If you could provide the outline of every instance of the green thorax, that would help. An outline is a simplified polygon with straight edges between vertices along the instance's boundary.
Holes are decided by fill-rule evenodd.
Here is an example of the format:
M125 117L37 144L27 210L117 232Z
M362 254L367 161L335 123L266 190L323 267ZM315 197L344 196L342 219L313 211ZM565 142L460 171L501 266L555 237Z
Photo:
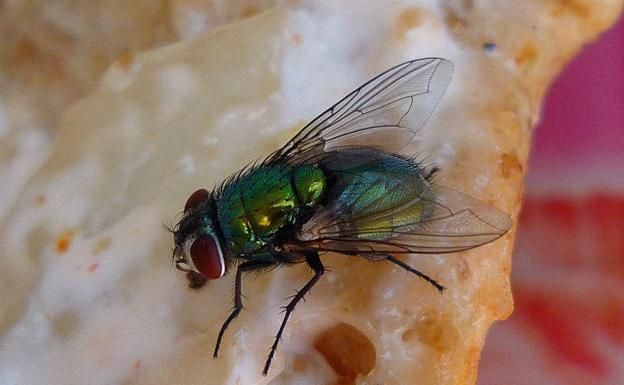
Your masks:
M322 198L326 187L326 180L324 174L319 168L310 165L292 166L269 165L260 167L249 172L229 183L225 186L217 200L218 217L221 229L225 237L228 249L233 256L249 255L263 251L271 240L275 237L279 230L294 223L297 217L303 210L315 207Z

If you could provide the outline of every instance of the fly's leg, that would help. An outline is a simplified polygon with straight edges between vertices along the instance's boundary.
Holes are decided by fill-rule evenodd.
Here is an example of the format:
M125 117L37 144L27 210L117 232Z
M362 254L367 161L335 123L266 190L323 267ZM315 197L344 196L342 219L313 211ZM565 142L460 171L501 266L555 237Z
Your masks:
M306 261L310 267L314 270L315 274L306 284L302 289L297 292L290 302L285 308L285 314L282 322L274 341L264 367L263 375L267 375L274 355L290 315L294 310L297 304L310 290L318 281L323 274L325 269L316 251L305 254Z
M236 274L235 286L234 307L232 311L222 326L218 335L213 355L214 358L217 358L223 336L230 323L237 317L243 308L242 297L242 286L241 282L243 273L254 270L266 268L274 265L276 263L269 261L248 261L238 266Z
M388 255L385 259L393 263L414 274L423 279L432 285L441 293L445 290L445 287L440 284L435 280L427 275L413 268L407 264L403 262L392 256Z

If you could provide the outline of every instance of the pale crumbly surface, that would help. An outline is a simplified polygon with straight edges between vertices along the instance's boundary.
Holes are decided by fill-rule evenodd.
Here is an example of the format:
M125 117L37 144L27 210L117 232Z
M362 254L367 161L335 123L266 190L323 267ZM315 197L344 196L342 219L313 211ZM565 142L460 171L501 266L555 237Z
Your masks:
M508 279L514 231L495 242L469 252L440 256L410 256L403 259L438 280L449 289L441 296L427 284L390 265L330 254L322 257L331 270L293 314L268 378L259 374L281 317L279 307L311 274L304 265L269 272L244 282L247 309L228 331L219 360L210 358L216 334L231 306L233 273L194 292L170 263L172 237L161 226L174 223L188 195L198 187L211 187L244 165L276 149L310 119L358 85L391 66L412 58L440 56L455 63L455 77L437 110L409 149L441 168L437 182L460 189L517 217L531 134L546 87L574 53L612 23L620 12L620 1L417 1L356 3L318 2L214 2L191 0L166 2L95 3L82 9L55 2L4 3L1 7L3 24L0 108L0 216L0 384L474 384L481 347L492 321L506 318L513 308ZM100 71L117 58L102 76Z

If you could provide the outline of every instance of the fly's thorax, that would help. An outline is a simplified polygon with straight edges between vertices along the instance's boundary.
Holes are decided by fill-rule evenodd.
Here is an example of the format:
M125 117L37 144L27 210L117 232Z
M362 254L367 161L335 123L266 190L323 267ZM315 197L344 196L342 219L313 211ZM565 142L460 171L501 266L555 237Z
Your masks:
M216 202L219 221L225 237L227 246L232 255L245 255L255 253L265 249L282 229L293 226L299 213L316 205L321 200L326 187L323 172L315 166L306 166L270 165L255 169L226 185L222 191Z
M217 201L218 217L226 239L226 244L232 255L242 256L256 253L266 248L267 244L282 226L293 221L297 204L296 196L290 182L291 167L265 166L253 170L232 181L225 186Z
M294 168L292 172L293 174L292 178L294 187L298 198L301 205L308 208L316 206L322 198L326 188L326 179L324 174L321 169L312 165L302 165Z

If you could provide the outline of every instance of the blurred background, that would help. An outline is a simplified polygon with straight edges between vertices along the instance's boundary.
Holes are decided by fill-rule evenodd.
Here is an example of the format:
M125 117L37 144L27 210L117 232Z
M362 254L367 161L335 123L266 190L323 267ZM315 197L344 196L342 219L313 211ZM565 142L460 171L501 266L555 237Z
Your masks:
M542 111L543 120L535 132L526 183L526 191L514 252L512 277L515 311L509 320L495 323L489 334L480 366L479 385L535 385L624 384L624 22L621 18L617 25L605 34L595 43L585 48L552 85Z

